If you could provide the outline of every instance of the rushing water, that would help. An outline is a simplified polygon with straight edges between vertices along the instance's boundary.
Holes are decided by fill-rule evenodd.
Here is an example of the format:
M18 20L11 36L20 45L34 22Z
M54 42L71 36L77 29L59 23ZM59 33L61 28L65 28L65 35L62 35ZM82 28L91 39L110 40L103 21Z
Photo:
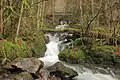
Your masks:
M65 66L67 66L77 71L79 75L73 79L78 80L119 80L117 79L116 79L114 74L112 71L112 74L108 73L110 72L104 69L104 71L107 71L105 72L109 74L102 74L99 72L93 73L96 71L92 70L91 70L81 65L75 65L77 64L73 65L68 64ZM101 69L102 69L102 68L101 67Z
M51 35L52 34L47 34L47 35L49 38L50 41L47 45L46 43L47 49L45 53L45 56L41 58L39 58L40 60L44 62L44 66L47 67L47 66L51 66L57 62L60 61L58 57L58 55L60 51L60 46L63 41L59 41L59 36L58 38L57 34ZM102 74L98 72L96 73L92 72L94 71L87 68L83 67L85 66L71 65L65 64L65 66L67 66L77 71L79 75L76 77L75 76L75 80L119 80L114 78L116 77L113 75L112 76L109 74ZM65 33L61 34L62 35Z

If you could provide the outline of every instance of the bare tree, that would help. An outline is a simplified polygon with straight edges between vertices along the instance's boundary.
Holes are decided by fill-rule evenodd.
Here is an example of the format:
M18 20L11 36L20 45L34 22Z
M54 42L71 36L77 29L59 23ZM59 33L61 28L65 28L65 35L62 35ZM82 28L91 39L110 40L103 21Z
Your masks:
M3 11L2 10L3 0L1 0L1 4L0 17L0 34L3 34L3 15L2 17Z
M20 12L18 24L16 33L15 42L17 42L19 34L20 27L21 23L22 16L24 8L23 0L22 2L21 8Z
M37 16L36 14L37 20L37 33L39 31L40 23L40 22L41 10L40 12L41 8L41 4L39 4L41 3L37 4Z
M44 23L43 19L44 21L45 11L45 5L46 1L45 0L42 4L42 11L41 11L43 15L42 14L41 21L41 27L42 29Z
M52 21L54 26L55 22L54 24L55 19L55 13L54 15L55 11L55 0L52 0Z
M101 11L102 6L101 5L99 10L94 17L92 17L88 23L85 31L85 36L87 34L90 27L90 26L95 19L97 18Z
M80 11L81 21L82 27L83 25L84 16L83 18L84 14L83 16L83 11L82 4L83 4L82 0L80 0Z
M92 18L94 15L94 0L92 0Z

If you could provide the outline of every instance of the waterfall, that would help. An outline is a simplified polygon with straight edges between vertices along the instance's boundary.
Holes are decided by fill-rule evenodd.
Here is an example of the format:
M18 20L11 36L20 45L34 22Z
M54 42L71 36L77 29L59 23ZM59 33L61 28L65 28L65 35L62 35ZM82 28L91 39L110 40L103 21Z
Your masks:
M58 55L60 51L60 49L59 49L62 42L64 42L59 40L59 36L57 34L57 33L53 35L49 34L46 35L49 37L49 42L50 43L46 44L47 49L45 53L45 56L41 58L38 59L44 62L44 66L46 67L54 65L55 63L60 61L58 57ZM69 65L65 64L65 66L67 66L77 71L79 75L80 76L75 77L75 80L119 80L114 78L115 76L114 77L109 74L102 74L98 72L99 73L93 73L93 71L84 67L85 66L82 67L78 66L80 67L73 65ZM61 35L63 35L62 33ZM62 27L63 29L63 26Z
M59 53L59 46L58 46L60 42L59 39L60 38L56 36L56 33L55 35L47 34L47 35L49 38L50 42L47 44L46 45L47 49L45 53L45 56L41 58L38 59L44 62L44 66L47 66L45 67L50 66L51 66L55 64L55 63L59 61L58 55Z

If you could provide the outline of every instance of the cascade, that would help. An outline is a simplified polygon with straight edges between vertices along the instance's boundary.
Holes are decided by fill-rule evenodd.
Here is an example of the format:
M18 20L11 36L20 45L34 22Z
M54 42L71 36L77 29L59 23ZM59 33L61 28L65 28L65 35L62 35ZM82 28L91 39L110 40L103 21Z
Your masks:
M44 66L47 67L54 65L56 62L60 62L59 57L58 59L58 55L60 51L60 45L63 45L60 43L64 42L64 40L62 41L59 40L59 37L57 33L53 34L55 35L47 34L47 35L49 38L49 42L50 43L46 44L47 49L45 53L45 56L41 58L38 59L44 62ZM82 66L71 65L73 64L69 65L64 63L64 65L73 69L77 71L79 75L76 77L75 76L75 80L119 80L114 77L116 76L112 76L109 74L102 74L98 72L99 73L94 73L92 70L88 69L83 66L81 67ZM63 33L59 35L64 35L64 33ZM63 28L63 24L61 27Z

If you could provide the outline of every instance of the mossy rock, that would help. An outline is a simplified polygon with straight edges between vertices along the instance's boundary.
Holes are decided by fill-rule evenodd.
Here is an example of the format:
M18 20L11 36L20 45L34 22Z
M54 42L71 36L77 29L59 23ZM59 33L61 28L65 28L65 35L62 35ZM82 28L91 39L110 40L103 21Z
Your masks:
M85 59L85 54L83 50L78 48L76 49L70 49L66 48L66 49L62 51L59 55L60 60L65 61L72 63L76 63L81 60Z
M14 77L15 80L34 80L31 74L27 72L24 72L20 73L15 76Z
M111 46L107 46L103 45L105 46L92 46L91 50L90 50L88 55L90 56L95 64L109 65L113 65L114 63L114 59L113 54L115 51L115 47Z
M68 67L64 66L65 65L60 62L58 62L56 63L52 66L46 69L50 70L49 71L51 76L55 75L56 76L60 77L61 79L62 80L66 80L69 79L67 80L72 80L72 78L75 78L73 77L78 76L78 73L74 70ZM66 79L65 78L66 76ZM63 79L63 78L64 78L65 79Z
M45 40L44 35L41 31L40 33L37 33L35 39L32 44L32 47L33 57L43 57L46 50Z

